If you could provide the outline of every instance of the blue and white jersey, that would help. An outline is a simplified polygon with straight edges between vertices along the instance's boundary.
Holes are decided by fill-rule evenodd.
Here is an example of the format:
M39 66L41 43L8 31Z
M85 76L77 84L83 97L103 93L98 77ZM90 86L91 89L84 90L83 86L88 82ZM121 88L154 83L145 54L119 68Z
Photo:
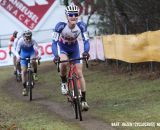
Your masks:
M16 56L19 57L23 57L30 54L35 53L35 51L38 51L39 54L39 52L38 45L36 41L32 39L30 43L27 43L24 39L23 37L19 39L17 44L16 51Z
M89 44L89 38L88 36L86 24L82 22L78 22L74 28L73 29L69 28L69 27L68 23L63 22L59 22L56 26L53 32L53 37L52 48L52 52L54 56L58 55L57 48L57 42L61 48L61 46L62 46L66 48L66 52L68 50L74 50L74 45L75 47L77 43L78 45L77 39L79 36L80 35L82 36L84 44L84 52L89 52L90 47Z
M20 36L16 38L13 43L13 48L12 52L15 56L16 54L16 50L18 42L20 39L21 38L23 37L21 36Z

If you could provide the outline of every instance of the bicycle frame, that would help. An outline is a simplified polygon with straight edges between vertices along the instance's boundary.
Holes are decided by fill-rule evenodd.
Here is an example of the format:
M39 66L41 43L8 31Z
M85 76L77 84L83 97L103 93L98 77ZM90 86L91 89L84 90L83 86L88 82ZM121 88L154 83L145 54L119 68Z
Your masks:
M31 59L32 58L21 58L21 60L26 60L27 62L27 71L32 71L32 62L30 61L37 60L38 60L38 66L40 63L39 59L35 58Z
M78 119L78 115L81 122L82 120L82 115L81 111L82 113L81 106L81 99L82 95L81 90L80 77L78 76L78 72L76 66L73 62L73 61L77 60L81 60L83 59L84 61L84 58L79 58L77 59L72 59L61 61L60 60L56 63L58 68L57 67L58 71L59 72L60 72L59 65L59 63L69 62L69 66L68 79L68 90L69 88L68 94L66 94L68 101L71 102L72 105L74 109L75 113L75 118ZM86 65L87 69L88 67L88 61L85 57Z
M81 87L79 78L76 66L74 66L76 65L70 62L69 65L68 79L68 86L71 86L73 91L74 89L73 76L72 78L73 74L76 76L77 83L77 87L80 93L80 97L82 95L81 92ZM74 91L73 93L73 97L76 98L74 94Z
M33 78L32 75L33 77L32 73L33 74L32 66L31 59L28 59L27 62L28 62L27 65L27 70L28 76L28 80L30 80L30 78ZM30 82L28 81L28 85L33 87L34 83L33 82L35 81ZM30 77L30 76L31 76L32 77ZM34 79L32 79L32 80L33 80Z
M32 89L34 86L33 72L32 67L32 62L30 61L35 60L36 60L36 58L30 59L32 58L21 58L21 60L26 60L27 62L27 88L28 90L26 91L29 91L30 97L30 102L32 99ZM40 62L38 59L38 64L40 64Z
M57 62L56 63L58 72L60 72L59 64L61 63L68 62L69 62L69 67L68 78L69 82L68 80L68 86L71 85L72 87L72 91L74 88L72 75L75 74L76 75L77 83L78 87L77 85L79 92L80 90L80 96L81 94L81 87L79 78L76 66L75 65L73 62L73 61L80 60L85 60L87 69L88 67L88 59L81 57L80 58L74 59L65 60L61 61L60 60Z

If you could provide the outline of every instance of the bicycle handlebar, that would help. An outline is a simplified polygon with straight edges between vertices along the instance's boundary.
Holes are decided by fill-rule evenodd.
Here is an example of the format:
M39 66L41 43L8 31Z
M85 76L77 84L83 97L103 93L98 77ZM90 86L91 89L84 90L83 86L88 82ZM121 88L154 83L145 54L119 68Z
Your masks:
M88 59L83 57L79 57L81 58L73 59L66 60L60 61L60 60L54 63L57 65L57 69L59 73L60 71L59 64L62 63L68 62L72 62L78 60L84 60L86 64L87 69L89 67L88 64Z

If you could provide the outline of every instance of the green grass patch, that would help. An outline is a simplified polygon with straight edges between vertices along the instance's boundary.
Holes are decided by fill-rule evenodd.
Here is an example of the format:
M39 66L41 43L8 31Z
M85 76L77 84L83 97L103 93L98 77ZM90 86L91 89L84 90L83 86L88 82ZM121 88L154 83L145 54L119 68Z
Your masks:
M119 123L128 122L132 123L137 122L145 123L143 122L151 122L160 123L160 81L157 77L156 79L148 78L146 73L137 72L130 75L127 73L117 72L111 67L101 63L96 65L90 65L89 69L84 68L84 74L87 86L87 100L90 106L89 114L96 118L104 121L109 124L116 122L121 122ZM1 113L0 116L1 122L3 118L5 124L17 123L20 128L34 129L38 130L40 127L43 128L63 130L63 129L71 129L77 130L81 128L74 124L67 122L62 121L57 115L52 115L44 110L45 108L41 106L33 106L31 107L29 103L21 102L9 97L9 95L2 93L0 89L1 98L0 96L0 103L4 106L0 108ZM39 72L39 79L36 90L40 94L47 96L48 100L61 103L67 102L65 97L61 95L60 84L60 78L55 65L52 63L44 63L38 68L40 69L46 66L46 69ZM160 127L134 127L136 126L128 127L124 127L120 126L114 128L121 130L158 130ZM0 80L1 83L6 81L10 77L11 69L0 69L5 74ZM6 118L10 116L12 118ZM150 76L152 77L152 73Z
M107 123L110 124L114 122L133 122L131 123L138 122L152 122L159 123L160 121L160 93L160 80L158 79L151 80L151 79L147 77L145 73L138 72L131 75L128 73L116 72L110 66L106 66L106 65L102 63L97 65L91 65L89 69L84 68L84 75L86 80L87 88L87 99L91 108L89 114L99 119L103 120ZM64 102L65 98L61 95L59 83L60 79L55 66L52 70L43 74L42 82L43 81L45 82L48 89L42 88L39 90L43 93L50 94L50 99L59 102ZM160 129L157 127L135 127L116 127L117 129L132 130L139 130L137 129L143 130ZM56 85L58 87L52 87Z
M96 67L90 71L86 72L87 83L88 91L88 100L93 108L91 111L91 114L99 118L104 120L109 123L116 122L152 122L159 123L160 121L159 117L160 115L160 80L158 79L152 80L148 79L144 79L145 74L135 73L132 76L127 73L115 73L112 71L110 71L113 68L109 68L110 70L108 70L105 66L99 70L95 69ZM125 130L140 129L149 130L154 129L158 129L160 128L146 127L119 127L119 129L127 129Z
M45 107L46 106L41 106L36 104L25 101L22 101L18 100L12 96L7 93L4 92L2 88L4 84L10 80L13 76L12 71L12 67L4 67L0 68L1 73L0 74L0 99L0 130L1 128L6 129L13 128L13 125L15 128L19 128L21 130L80 130L80 126L75 123L70 123L72 122L62 120L59 116L53 113L48 112Z

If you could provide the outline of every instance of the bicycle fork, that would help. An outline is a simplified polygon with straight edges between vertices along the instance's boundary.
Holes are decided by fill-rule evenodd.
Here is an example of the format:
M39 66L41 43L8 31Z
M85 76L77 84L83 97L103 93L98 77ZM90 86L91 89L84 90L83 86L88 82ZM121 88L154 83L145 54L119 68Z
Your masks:
M76 77L78 82L77 82L78 94L79 92L78 96L80 96L77 98L81 99L82 95L80 84L79 77ZM74 86L73 82L73 78L68 79L71 80L71 85L72 83L71 87L72 85L72 95L75 100L77 97L75 94L73 86Z
M34 83L31 76L34 76L32 75L33 73L31 66L31 63L29 61L28 66L28 71L27 69L28 76L28 80L26 84L28 85L26 86L33 86L34 84Z

